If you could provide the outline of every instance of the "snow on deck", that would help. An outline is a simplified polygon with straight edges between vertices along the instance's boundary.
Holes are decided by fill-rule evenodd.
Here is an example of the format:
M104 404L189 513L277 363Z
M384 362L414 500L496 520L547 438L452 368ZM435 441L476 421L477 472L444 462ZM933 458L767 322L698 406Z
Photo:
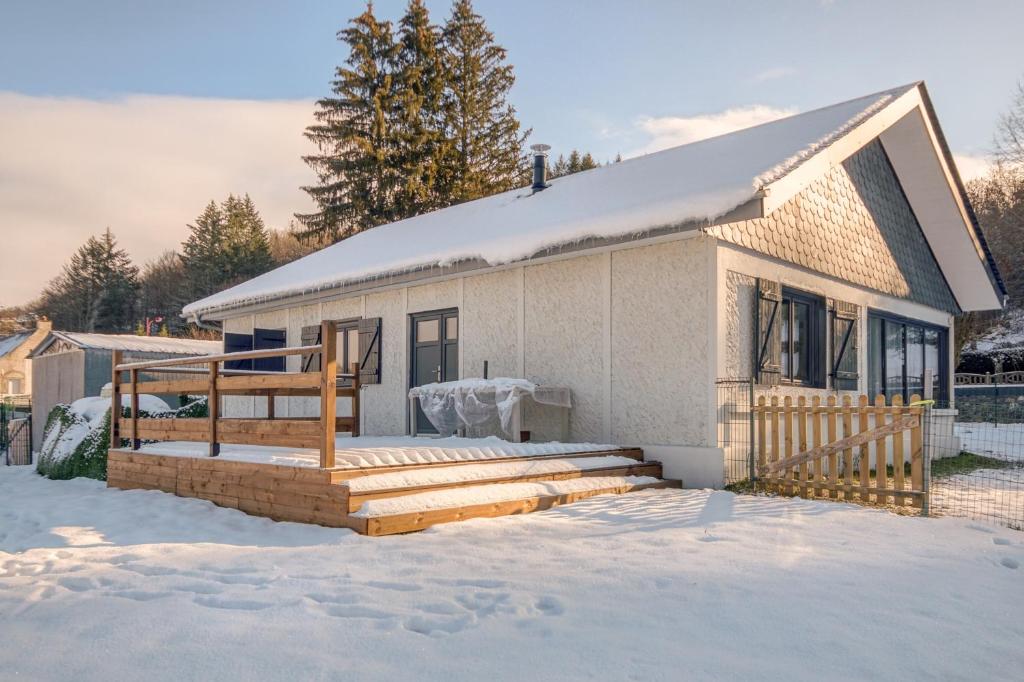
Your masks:
M439 680L610 680L749 679L813 681L829 675L845 679L970 680L1017 679L1024 668L1024 533L955 519L907 517L840 503L695 490L657 490L594 498L540 513L444 525L414 535L368 538L346 530L271 521L200 501L149 491L115 491L94 480L50 481L26 467L0 467L0 676L16 679L98 681L145 678L148 682L208 679L306 680L310 679Z
M525 187L374 228L226 290L185 306L184 315L200 315L220 309L317 291L370 278L478 259L492 266L523 260L550 248L574 244L592 238L617 238L718 218L753 198L761 187L780 178L848 132L868 116L916 86L908 85L696 142L551 180L549 188L535 194Z
M590 477L556 481L494 484L433 491L367 501L352 516L362 518L370 518L496 503L534 498L657 483L659 479L647 476L634 476L612 477Z
M639 464L635 459L619 456L515 461L447 467L435 467L368 475L345 482L351 492L368 492L401 488L459 483L514 477L518 477L629 466Z
M336 440L336 464L338 468L366 468L370 467L502 459L513 457L554 455L617 450L620 446L607 444L546 442L542 443L513 443L496 437L478 438L428 438L405 436L361 436L356 439L340 434ZM319 467L320 455L318 450L312 449L223 444L221 448L220 459L224 460L298 467ZM144 445L138 450L141 454L202 458L208 455L208 444L200 442L169 441Z

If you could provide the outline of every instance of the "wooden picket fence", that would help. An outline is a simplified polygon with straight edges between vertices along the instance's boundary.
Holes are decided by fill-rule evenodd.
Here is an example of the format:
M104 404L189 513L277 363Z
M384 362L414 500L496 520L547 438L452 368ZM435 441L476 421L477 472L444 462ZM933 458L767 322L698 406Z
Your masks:
M924 408L918 404L920 396L912 395L909 406L904 404L901 396L894 396L889 406L880 394L873 403L863 394L856 405L848 394L839 405L835 396L830 396L823 402L820 396L791 398L760 397L755 405L758 482L762 489L781 494L927 509L927 490L925 478L922 430Z

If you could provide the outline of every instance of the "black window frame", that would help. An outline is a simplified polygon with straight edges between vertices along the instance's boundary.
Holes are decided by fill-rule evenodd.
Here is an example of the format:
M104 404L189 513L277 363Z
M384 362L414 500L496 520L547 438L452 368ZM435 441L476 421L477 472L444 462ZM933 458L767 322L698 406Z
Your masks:
M789 372L783 372L780 363L780 384L810 388L826 388L826 375L825 366L828 341L827 330L827 311L825 299L821 296L793 288L783 287L779 307L780 336L783 323L788 325L787 341L782 343L780 358L784 363ZM792 331L794 327L795 303L808 305L808 331L805 351L807 366L807 379L794 378L794 364L792 360ZM788 319L783 319L784 311L788 311Z
M875 386L879 385L882 393L889 401L896 392L889 389L885 378L887 374L887 355L884 345L886 337L886 325L902 325L902 351L903 360L901 370L902 387L900 394L906 403L910 397L907 371L908 363L908 341L907 326L922 328L922 340L926 331L934 331L938 333L938 359L939 363L938 392L931 397L941 404L947 404L949 400L949 328L931 323L881 310L869 309L867 317L868 322L867 337L867 363L868 367L867 390L875 393ZM872 332L872 320L877 320L881 323L880 334L883 346L879 350L879 377L872 376L875 364L872 353L875 336ZM925 362L926 344L922 343L922 375ZM922 398L926 395L922 384Z
M340 338L337 348L341 351L342 359L339 361L338 374L349 374L350 367L353 362L361 362L361 357L352 358L349 343L349 332L355 331L358 339L359 334L361 318L356 317L336 321L337 334ZM352 380L348 378L338 378L338 384L342 386L351 386Z

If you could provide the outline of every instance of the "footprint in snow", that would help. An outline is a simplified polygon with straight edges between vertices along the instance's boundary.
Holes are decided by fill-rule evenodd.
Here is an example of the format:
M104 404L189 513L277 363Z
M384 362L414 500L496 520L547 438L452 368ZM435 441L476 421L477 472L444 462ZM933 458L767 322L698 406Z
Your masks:
M114 596L125 598L135 601L144 602L151 601L171 596L171 592L152 592L140 590L124 590L110 593Z
M403 627L410 632L434 637L451 635L462 631L472 623L474 617L470 614L448 618L438 617L414 616L408 619L403 623Z
M65 577L57 580L57 584L71 591L78 592L84 592L96 589L96 584L91 579L82 577Z
M237 610L252 611L263 610L274 605L269 602L263 602L250 600L232 599L223 599L212 596L197 596L194 600L195 604L211 608L230 610Z
M409 592L422 590L422 586L410 583L379 581L368 581L365 585L378 589Z
M565 610L564 606L560 600L552 596L542 596L535 604L536 608L545 615L550 616L558 616L564 614Z
M395 614L388 612L359 605L332 604L325 607L324 612L328 615L339 618L360 619L370 619L377 620L392 618Z
M1005 538L997 537L992 539L995 545L1006 546L1011 544L1010 540Z
M1000 560L1000 564L1005 567L1011 569L1017 569L1019 566L1019 562L1015 559L1009 557L1005 557Z

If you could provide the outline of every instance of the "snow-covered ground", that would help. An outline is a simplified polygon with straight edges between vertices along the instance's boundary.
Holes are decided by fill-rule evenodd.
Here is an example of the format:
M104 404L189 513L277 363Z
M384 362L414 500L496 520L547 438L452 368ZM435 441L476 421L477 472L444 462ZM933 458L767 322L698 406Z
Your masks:
M957 422L955 426L955 433L960 439L961 449L968 452L1009 461L1024 461L1024 423L999 424L988 422Z
M960 438L962 450L975 454L1002 460L1016 465L1009 468L975 470L968 473L944 477L932 476L930 501L932 510L937 514L958 515L1001 524L1024 530L1024 465L1024 424L1003 424L962 422L955 425L956 435Z
M190 679L574 680L785 679L1018 679L1024 666L1024 534L956 519L924 519L834 503L676 490L601 497L538 514L444 525L415 535L371 539L342 530L275 522L158 492L109 490L92 480L48 481L23 468L0 468L0 678L33 680Z

